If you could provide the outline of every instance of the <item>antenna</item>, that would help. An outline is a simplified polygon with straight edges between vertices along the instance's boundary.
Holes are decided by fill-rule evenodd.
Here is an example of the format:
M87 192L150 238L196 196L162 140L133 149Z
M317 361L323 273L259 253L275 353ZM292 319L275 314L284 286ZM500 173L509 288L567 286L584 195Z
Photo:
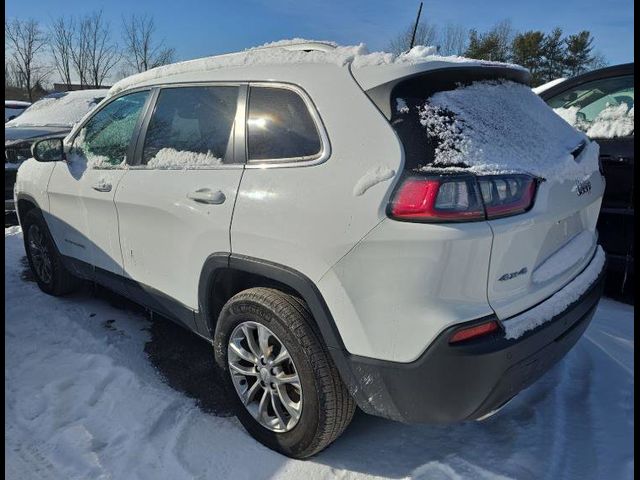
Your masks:
M413 49L415 38L416 33L418 26L420 17L423 4L421 0L416 20L414 27L410 45L409 50Z

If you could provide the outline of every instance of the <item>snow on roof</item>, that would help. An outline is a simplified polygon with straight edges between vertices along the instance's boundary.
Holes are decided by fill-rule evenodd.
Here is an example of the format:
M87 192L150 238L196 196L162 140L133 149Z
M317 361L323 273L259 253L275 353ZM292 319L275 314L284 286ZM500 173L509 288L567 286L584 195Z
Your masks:
M71 126L78 121L101 100L107 96L108 89L89 89L67 92L53 96L45 97L36 102L27 109L18 117L6 123L5 126Z
M111 88L109 95L113 95L123 90L168 77L186 73L214 70L223 68L259 65L314 64L332 64L340 66L350 65L354 69L366 69L370 67L393 66L408 66L423 65L422 69L438 68L453 64L465 63L485 65L496 65L523 68L516 65L470 59L456 56L445 57L436 55L436 47L416 46L409 51L398 55L386 52L369 52L365 44L342 46L330 41L319 42L297 38L292 40L283 40L266 44L239 52L185 61L159 67L122 79Z

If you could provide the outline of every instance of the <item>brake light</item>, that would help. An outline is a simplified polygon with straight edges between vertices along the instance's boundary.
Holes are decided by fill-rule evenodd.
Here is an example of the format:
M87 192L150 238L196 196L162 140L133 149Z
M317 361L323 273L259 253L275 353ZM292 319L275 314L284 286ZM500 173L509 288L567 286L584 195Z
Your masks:
M463 221L484 219L484 212L474 177L467 176L465 177L414 177L406 179L399 188L390 205L390 214L395 218L411 220L434 221Z
M532 207L537 187L537 178L524 174L476 176L470 175L422 176L408 177L399 186L389 205L389 215L393 218L410 221L435 222L457 222L490 219L523 213Z
M486 335L495 331L499 328L497 321L493 320L487 322L458 330L452 335L449 341L450 344L464 341Z

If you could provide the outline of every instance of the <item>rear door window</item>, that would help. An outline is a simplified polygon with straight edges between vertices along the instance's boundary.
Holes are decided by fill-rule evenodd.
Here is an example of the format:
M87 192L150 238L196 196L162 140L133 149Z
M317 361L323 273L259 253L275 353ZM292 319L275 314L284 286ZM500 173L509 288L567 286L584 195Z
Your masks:
M147 168L172 169L210 168L233 162L233 135L239 90L238 86L200 86L196 87L179 87L162 89L159 95L146 134L142 155L142 162Z
M248 161L255 161L277 160L282 161L309 160L317 158L321 155L322 143L315 123L304 100L293 90L281 88L254 86L250 88L249 105L249 112L247 120L248 150Z

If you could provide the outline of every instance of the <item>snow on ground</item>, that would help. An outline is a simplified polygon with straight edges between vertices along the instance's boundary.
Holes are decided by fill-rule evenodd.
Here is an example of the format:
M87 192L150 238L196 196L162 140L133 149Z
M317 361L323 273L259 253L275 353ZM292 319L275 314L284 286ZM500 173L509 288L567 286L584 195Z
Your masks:
M448 426L406 425L357 413L351 426L331 447L308 461L294 461L269 450L254 441L227 412L209 413L196 400L170 387L190 376L189 361L197 370L211 363L208 346L194 335L181 334L180 328L162 319L151 321L136 311L121 309L84 290L64 299L45 296L28 277L19 226L5 229L5 477L11 479L252 479L408 478L425 479L631 479L633 475L633 370L634 333L633 308L604 298L585 336L561 363L505 407L499 414L483 422ZM151 333L159 327L177 330L165 334L163 344ZM215 375L200 375L192 380L206 385ZM172 351L172 343L191 344ZM181 368L166 367L177 363ZM194 352L204 356L200 361Z
M17 127L33 125L37 126L54 125L70 126L79 121L88 112L102 100L108 93L108 89L89 89L76 91L61 93L53 97L45 97L36 102L27 109L19 116L5 124L5 126Z

